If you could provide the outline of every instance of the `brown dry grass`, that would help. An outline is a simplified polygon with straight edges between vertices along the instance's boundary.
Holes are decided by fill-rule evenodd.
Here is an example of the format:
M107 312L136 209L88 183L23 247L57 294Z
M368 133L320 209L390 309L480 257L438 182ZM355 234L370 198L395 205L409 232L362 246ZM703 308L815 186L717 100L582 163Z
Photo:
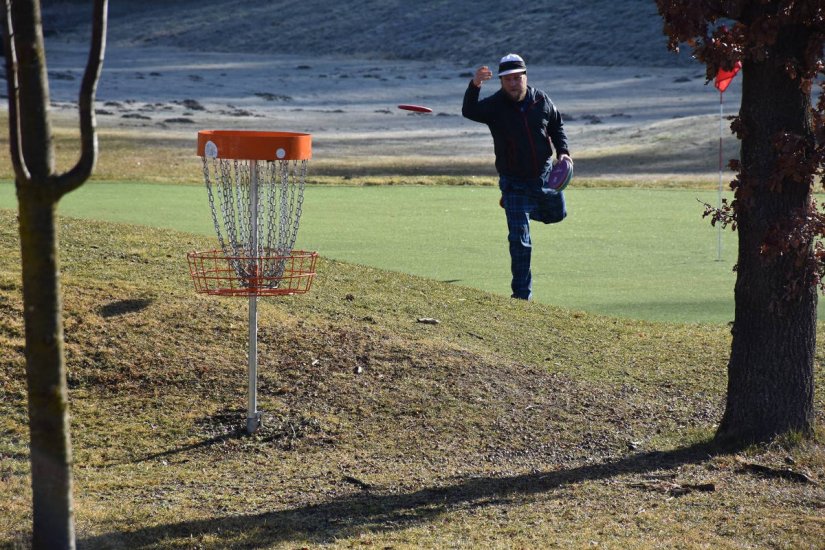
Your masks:
M189 290L183 254L203 244L194 237L149 229L65 220L61 229L66 329L75 459L75 498L79 544L87 548L296 548L317 546L394 548L479 547L739 548L744 546L814 548L824 539L825 453L821 443L786 440L725 455L706 444L721 411L728 336L721 327L666 325L603 318L536 304L522 304L460 287L323 260L313 292L306 296L260 301L260 406L267 413L265 427L252 437L244 435L246 308L244 301L196 296ZM1 546L24 546L30 520L19 276L12 215L0 212L0 395ZM741 460L807 473L817 485L763 477L743 469ZM416 317L439 317L439 325L419 324ZM816 401L821 412L825 401L820 388Z

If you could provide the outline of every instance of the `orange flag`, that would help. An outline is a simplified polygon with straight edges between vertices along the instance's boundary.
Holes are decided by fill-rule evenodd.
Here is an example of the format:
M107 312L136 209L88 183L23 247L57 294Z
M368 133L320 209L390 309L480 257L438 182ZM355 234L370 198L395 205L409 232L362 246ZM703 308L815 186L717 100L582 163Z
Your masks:
M742 67L741 61L737 61L731 70L725 70L721 68L718 71L716 76L714 85L722 94L727 88L735 76Z

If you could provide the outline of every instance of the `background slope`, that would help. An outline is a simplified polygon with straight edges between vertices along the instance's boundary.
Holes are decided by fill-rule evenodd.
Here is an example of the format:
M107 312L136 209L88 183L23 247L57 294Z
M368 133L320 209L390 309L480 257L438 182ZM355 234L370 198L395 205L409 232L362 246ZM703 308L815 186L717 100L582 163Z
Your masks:
M124 0L110 3L110 40L117 44L167 46L202 50L309 55L336 55L370 59L444 60L473 64L480 59L496 59L508 51L518 51L531 63L562 65L596 65L671 66L692 62L686 53L677 56L668 52L655 4L648 0L586 0L523 2L490 0L403 2L399 0L360 0L345 2L310 0L299 2L276 1L186 0L172 2ZM52 35L72 36L88 27L83 1L50 2L45 7L45 24Z

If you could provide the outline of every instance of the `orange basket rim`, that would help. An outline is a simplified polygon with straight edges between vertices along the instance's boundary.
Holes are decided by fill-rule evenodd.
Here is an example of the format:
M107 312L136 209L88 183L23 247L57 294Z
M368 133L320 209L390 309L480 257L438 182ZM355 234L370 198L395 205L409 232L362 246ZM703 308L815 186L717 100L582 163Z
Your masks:
M243 130L200 130L198 134L197 152L198 156L208 158L275 161L280 160L308 160L312 157L311 134L294 132Z

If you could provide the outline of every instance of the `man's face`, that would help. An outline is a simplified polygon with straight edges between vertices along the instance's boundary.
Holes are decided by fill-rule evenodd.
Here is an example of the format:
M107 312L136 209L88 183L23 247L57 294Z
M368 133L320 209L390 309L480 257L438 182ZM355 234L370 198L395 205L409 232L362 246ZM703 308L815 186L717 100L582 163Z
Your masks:
M525 98L527 89L527 78L526 73L514 73L500 77L502 90L506 93L511 100L518 102Z

